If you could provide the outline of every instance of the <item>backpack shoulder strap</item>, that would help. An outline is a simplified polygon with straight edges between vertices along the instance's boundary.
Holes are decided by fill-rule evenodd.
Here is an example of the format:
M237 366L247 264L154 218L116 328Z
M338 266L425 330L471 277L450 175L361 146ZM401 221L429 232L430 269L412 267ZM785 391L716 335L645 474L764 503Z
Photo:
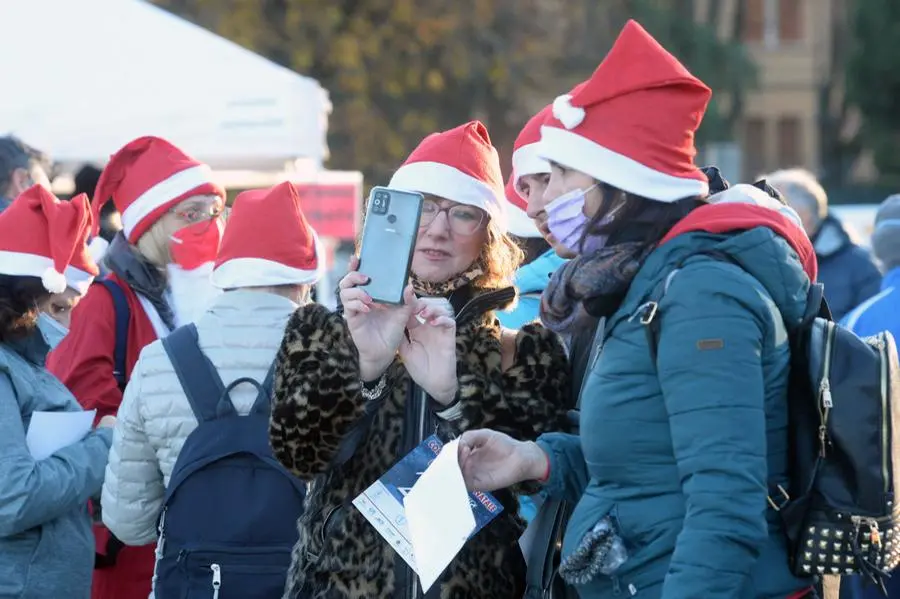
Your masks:
M113 300L115 319L114 369L113 373L119 387L123 393L127 384L126 371L128 331L131 313L130 307L122 287L112 279L104 278L96 282L108 290Z
M273 384L275 368L275 362L273 361L262 384L259 387L258 394L250 412L252 414L269 415L271 408L271 399L273 391ZM229 388L233 388L233 383Z
M656 364L658 353L658 348L660 336L660 321L658 317L659 305L667 292L674 278L688 260L693 257L703 255L707 256L716 261L730 263L744 270L740 263L724 252L716 250L693 253L682 259L653 289L645 302L638 310L640 321L644 328L647 338L652 360Z
M640 321L644 325L652 358L656 363L660 331L660 323L658 317L659 304L665 295L674 277L688 259L698 255L705 255L717 261L730 263L744 270L740 263L724 252L713 250L690 255L685 258L656 286L648 297L646 302L639 308ZM807 304L807 310L802 320L803 323L807 323L818 317L829 321L833 320L831 311L824 296L824 286L820 283L811 283L808 291Z
M675 276L680 271L680 266L674 269L654 287L646 302L639 309L640 321L644 328L652 360L655 364L657 360L659 342L661 330L660 321L658 317L659 305L667 292L670 285Z
M234 408L229 400L224 386L214 366L199 347L199 340L196 328L192 323L177 329L162 339L162 344L171 362L195 416L199 422L209 421L234 413Z
M828 321L834 321L833 315L831 310L824 295L824 286L820 283L812 283L809 288L807 304L807 311L802 322L810 322L815 318L821 318Z

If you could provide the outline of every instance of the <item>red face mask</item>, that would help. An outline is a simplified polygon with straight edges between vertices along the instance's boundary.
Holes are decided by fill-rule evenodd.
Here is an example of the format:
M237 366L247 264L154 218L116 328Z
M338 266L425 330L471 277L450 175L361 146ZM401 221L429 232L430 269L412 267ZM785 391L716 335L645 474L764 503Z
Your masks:
M214 261L217 255L224 227L224 220L218 217L213 219L191 224L180 229L170 236L170 251L173 262L185 270L193 270L204 264Z

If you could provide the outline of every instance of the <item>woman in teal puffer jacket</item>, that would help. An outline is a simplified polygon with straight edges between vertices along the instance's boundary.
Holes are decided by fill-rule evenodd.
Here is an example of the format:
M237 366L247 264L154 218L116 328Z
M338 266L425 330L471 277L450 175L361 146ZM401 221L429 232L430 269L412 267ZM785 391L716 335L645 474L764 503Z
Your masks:
M553 165L547 196L556 198L547 208L551 234L579 254L554 276L542 300L542 322L559 333L577 330L589 316L606 318L603 347L589 366L581 392L581 435L549 434L530 444L490 431L470 431L461 438L460 460L470 486L486 490L526 480L542 481L549 496L579 501L564 537L560 574L587 599L618 597L732 599L803 597L812 593L812 580L795 578L790 571L784 533L777 514L766 506L769 489L785 481L787 453L788 328L803 316L810 281L816 277L815 255L795 213L761 190L744 184L710 197L706 176L693 164L693 137L711 93L635 22L630 22L587 85L554 101L554 119L543 127L540 153ZM654 319L659 326L657 340L651 344L646 324Z

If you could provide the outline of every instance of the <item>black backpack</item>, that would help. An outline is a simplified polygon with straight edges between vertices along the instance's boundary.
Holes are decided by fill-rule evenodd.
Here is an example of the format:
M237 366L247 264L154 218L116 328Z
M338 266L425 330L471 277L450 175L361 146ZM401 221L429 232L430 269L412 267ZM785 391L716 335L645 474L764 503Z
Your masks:
M900 372L895 341L888 331L863 339L833 321L820 284L810 285L806 313L800 324L789 331L791 361L788 392L789 424L789 485L770 484L769 507L779 513L786 529L793 573L800 577L861 574L880 586L884 577L900 563L900 514L895 503L895 486L900 478L900 443L895 436L900 434ZM660 333L658 310L671 280L690 255L655 288L642 309L641 315L654 361ZM714 251L701 254L740 267L729 255Z

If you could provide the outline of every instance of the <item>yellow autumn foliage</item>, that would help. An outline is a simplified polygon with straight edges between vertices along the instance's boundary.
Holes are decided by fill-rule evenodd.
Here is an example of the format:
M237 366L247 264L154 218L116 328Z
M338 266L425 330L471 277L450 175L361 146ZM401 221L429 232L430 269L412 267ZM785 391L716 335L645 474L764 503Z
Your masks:
M383 183L425 135L480 117L486 124L508 171L512 142L526 120L555 97L588 76L602 58L625 19L641 7L645 10L685 5L682 0L413 0L152 0L159 5L295 71L315 78L329 91L334 109L329 121L330 168L363 170L369 185Z

